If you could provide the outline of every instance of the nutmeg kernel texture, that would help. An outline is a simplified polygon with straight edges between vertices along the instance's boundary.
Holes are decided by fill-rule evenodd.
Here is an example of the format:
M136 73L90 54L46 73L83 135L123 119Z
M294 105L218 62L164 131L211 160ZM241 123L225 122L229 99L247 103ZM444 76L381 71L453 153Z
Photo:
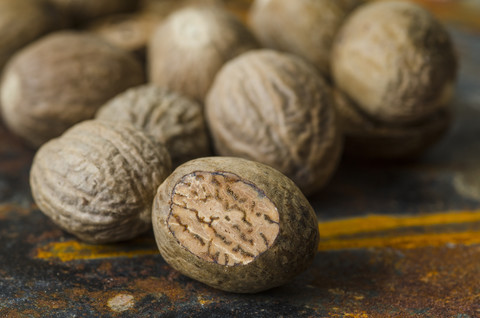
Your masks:
M243 293L254 293L284 284L308 267L316 253L318 242L318 225L315 213L307 200L298 187L288 178L275 169L260 163L239 158L229 157L207 157L189 161L178 167L161 185L154 200L152 220L157 245L165 261L183 274L213 287L227 291Z

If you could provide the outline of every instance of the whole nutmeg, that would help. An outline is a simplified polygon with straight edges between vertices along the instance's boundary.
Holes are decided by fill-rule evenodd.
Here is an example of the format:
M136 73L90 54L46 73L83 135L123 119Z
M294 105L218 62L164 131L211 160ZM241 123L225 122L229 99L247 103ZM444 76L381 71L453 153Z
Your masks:
M367 115L380 122L396 124L420 122L448 107L453 92L457 63L450 37L444 28L429 12L415 4L401 1L381 1L367 4L359 8L348 17L337 35L332 52L332 73L336 86L342 91Z
M296 54L308 60L325 76L330 75L330 55L334 37L347 15L363 2L362 0L255 0L249 12L249 19L254 33L265 47Z
M166 262L183 274L213 287L231 292L248 293L258 292L284 284L308 267L312 262L316 252L319 238L317 219L314 211L302 193L291 180L276 170L263 164L238 158L220 157L211 157L192 160L177 168L161 185L154 200L152 223L158 248Z
M128 122L150 134L159 142L165 144L171 156L173 166L175 167L189 160L210 155L210 145L203 113L203 108L200 104L181 95L164 88L160 88L150 84L132 88L114 98L102 107L97 113L96 118L104 120L119 122Z
M151 228L151 211L153 198L158 187L171 171L170 160L167 150L160 144L155 143L148 135L130 125L90 120L76 125L67 131L60 137L52 140L42 146L35 155L30 174L30 181L33 197L40 210L62 228L89 243L105 243L130 239Z
M121 14L113 15L94 20L88 27L87 29L107 42L108 42L136 55L144 63L146 59L146 47L148 42L152 35L155 28L161 21L161 17L149 12L136 12L129 14Z
M273 167L291 178L305 194L310 194L320 189L331 177L338 163L342 146L342 138L338 127L330 88L309 64L295 56L270 50L256 50L241 55L224 66L215 79L206 101L206 116L216 151L223 156L236 156L264 163Z
M343 94L335 89L335 97L336 105L345 137L345 153L350 156L367 158L388 159L406 159L419 155L430 146L439 140L447 131L452 121L452 115L450 109L441 109L424 120L410 124L399 124L383 123L373 119L361 112L357 106Z
M71 20L73 24L77 24L82 23L88 20L112 14L128 12L135 10L137 8L138 4L136 0L47 0L60 10L61 12Z
M199 7L188 7L175 12L171 15L157 28L151 40L148 52L150 80L157 85L171 88L188 96L202 102L217 72L225 62L250 49L257 48L258 44L248 29L232 15L224 10L214 6L201 6Z
M66 129L79 122L93 117L98 108L111 98L129 87L138 85L144 82L144 74L141 64L127 52L106 43L100 39L89 34L63 31L51 34L35 42L18 52L6 66L1 85L0 97L4 120L9 129L26 140L32 146L37 147L50 139L61 135Z
M0 74L3 67L11 56L18 50L42 35L56 28L59 21L58 16L51 6L41 1L35 0L0 0Z

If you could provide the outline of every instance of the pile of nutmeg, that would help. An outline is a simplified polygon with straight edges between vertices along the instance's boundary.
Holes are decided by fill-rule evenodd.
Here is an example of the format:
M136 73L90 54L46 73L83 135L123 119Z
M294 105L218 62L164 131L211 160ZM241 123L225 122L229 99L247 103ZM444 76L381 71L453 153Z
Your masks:
M224 7L233 1L111 0L0 0L0 96L1 118L8 128L38 150L30 171L31 190L38 208L66 231L89 243L105 243L131 239L153 227L159 249L166 262L186 275L217 288L235 292L256 292L283 284L308 267L314 258L319 238L316 216L305 195L312 195L325 186L336 169L341 155L388 159L417 155L440 138L449 126L457 63L449 34L431 14L414 3L399 1L366 2L359 0L253 0L246 25Z

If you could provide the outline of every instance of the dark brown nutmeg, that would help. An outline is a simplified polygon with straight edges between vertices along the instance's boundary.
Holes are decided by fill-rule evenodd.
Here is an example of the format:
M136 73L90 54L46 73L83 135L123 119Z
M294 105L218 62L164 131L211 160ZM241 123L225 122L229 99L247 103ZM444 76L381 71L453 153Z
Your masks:
M199 103L172 91L149 84L130 89L114 98L102 107L97 113L96 118L109 121L130 123L148 133L167 147L171 156L173 166L175 167L189 160L210 155L210 145L203 113L203 108Z
M149 229L151 225L151 210L153 198L158 187L171 171L170 160L167 150L140 130L130 125L90 120L76 125L64 133L61 137L53 139L42 146L35 155L30 174L30 181L33 197L40 210L62 228L85 241L93 243L105 243L130 239Z
M61 135L66 129L79 122L93 117L98 108L111 98L129 87L138 85L144 82L144 74L141 64L130 54L101 40L90 34L63 31L51 34L35 42L18 52L6 66L2 81L0 94L3 117L8 128L26 140L32 146L37 147L50 139Z
M342 146L342 138L338 126L330 87L307 62L293 55L267 50L256 50L243 54L226 64L218 74L206 100L206 116L216 151L223 156L236 156L264 163L282 172L294 181L305 194L311 194L325 185L332 175L338 163Z
M355 157L383 159L405 159L412 158L419 155L436 142L446 133L452 121L452 115L450 109L441 109L424 120L411 124L402 124L394 125L377 121L359 110L359 107L350 100L342 93L336 90L335 97L337 112L339 116L345 137L345 154L351 156Z
M308 267L312 262L317 250L319 237L317 219L314 211L305 197L296 185L288 178L276 170L263 164L238 158L222 157L209 157L190 161L177 168L161 185L154 200L152 220L157 245L165 261L183 274L218 289L241 293L255 293L284 284Z
M342 91L366 114L377 121L393 125L402 124L411 124L421 122L448 108L453 92L457 66L456 58L450 36L443 26L427 11L416 4L402 1L383 1L369 3L355 10L347 19L338 33L332 51L332 74L336 86Z
M60 22L58 14L53 10L51 6L42 1L34 0L0 0L0 74L3 67L11 56L19 49L46 33L58 27Z
M188 7L175 12L168 17L156 30L151 40L148 55L150 80L157 85L171 88L188 96L202 102L217 72L225 62L248 50L259 47L251 32L235 17L223 9L213 6L200 6L198 7Z
M80 24L86 21L96 18L112 14L130 12L134 10L138 7L138 0L47 0L55 6L61 12L70 19L73 24Z
M308 60L325 76L330 76L330 60L331 48L336 34L347 15L363 2L362 0L255 0L249 12L249 19L254 33L265 47L296 54Z

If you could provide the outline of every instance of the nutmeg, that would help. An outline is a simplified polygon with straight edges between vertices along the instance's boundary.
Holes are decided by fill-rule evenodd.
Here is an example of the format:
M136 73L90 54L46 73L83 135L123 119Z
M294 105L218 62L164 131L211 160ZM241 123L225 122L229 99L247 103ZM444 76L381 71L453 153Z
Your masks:
M452 120L452 114L450 109L441 109L424 120L410 124L399 124L383 123L373 119L364 113L347 97L336 89L334 93L336 103L337 111L339 115L345 138L345 154L354 157L359 157L367 159L408 159L419 155L436 142L447 132Z
M149 84L132 88L114 98L104 105L96 114L96 118L110 121L131 123L136 127L145 131L155 138L159 142L165 144L171 156L173 166L175 167L189 160L210 155L210 147L203 112L203 108L199 103L172 91Z
M121 14L111 15L97 19L91 22L88 27L88 30L108 42L134 54L142 61L146 61L146 47L148 42L152 35L155 28L162 20L162 16L144 11L127 14Z
M47 36L35 42L18 52L6 66L0 89L0 94L3 117L8 128L26 140L30 145L37 147L52 138L59 136L68 128L76 123L93 117L98 108L111 98L129 87L138 85L144 82L144 74L141 64L130 54L106 43L93 35L68 31L61 31Z
M258 44L248 29L235 17L223 9L213 6L200 6L198 7L188 7L177 11L170 15L156 30L151 40L148 51L150 81L157 85L168 87L185 95L202 102L217 72L225 62L250 49L257 48Z
M59 15L53 10L51 6L41 1L35 0L0 0L0 74L3 67L11 56L19 49L46 33L60 26Z
M330 60L331 48L336 34L341 25L350 12L363 3L364 0L257 0L252 5L248 15L254 33L265 47L296 54L308 60L325 76L330 76Z
M454 51L448 32L428 11L413 3L398 1L384 1L369 3L359 8L348 17L337 35L332 52L332 72L335 84L344 93L367 115L380 122L394 124L409 124L422 121L448 107L453 93L457 65Z
M158 187L171 171L170 158L165 147L153 141L148 135L130 125L90 120L76 125L64 133L61 137L53 139L42 146L35 155L30 174L30 181L33 197L40 210L62 228L85 241L93 243L105 243L130 239L149 229L151 225L151 213L152 201Z
M216 151L223 156L236 156L264 163L282 172L294 181L308 195L322 188L329 180L337 166L342 148L342 137L338 126L330 87L307 62L296 56L271 50L257 50L245 53L229 62L219 72L206 100L206 116Z
M263 164L239 158L219 157L209 157L190 161L177 168L160 186L154 200L152 220L157 245L165 261L183 274L213 287L231 292L248 293L258 292L284 284L308 267L313 260L317 249L319 237L317 220L313 209L298 187L288 178L276 170Z
M130 12L137 8L138 4L136 0L60 0L47 0L55 6L64 15L68 17L73 24L80 24L88 20L111 14Z

